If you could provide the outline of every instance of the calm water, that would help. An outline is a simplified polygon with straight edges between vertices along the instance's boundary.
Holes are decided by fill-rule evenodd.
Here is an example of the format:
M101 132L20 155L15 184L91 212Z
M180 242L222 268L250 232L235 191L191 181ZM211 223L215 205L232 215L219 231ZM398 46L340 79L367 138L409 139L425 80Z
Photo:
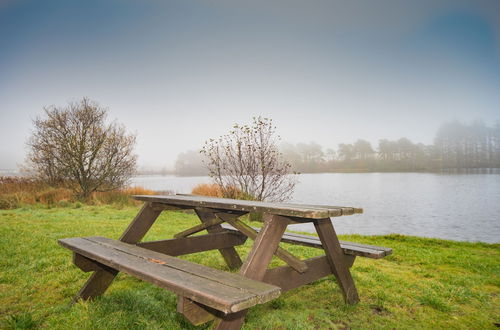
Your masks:
M375 235L393 233L467 241L479 241L493 243L500 243L500 174L445 174L423 173L331 173L326 174L301 174L293 198L293 202L312 203L362 207L365 214L334 218L334 224L338 233L346 234L353 233L369 235ZM168 190L178 193L189 193L196 184L210 182L209 177L142 176L132 179L132 184L155 190ZM295 230L313 231L312 225L292 225Z

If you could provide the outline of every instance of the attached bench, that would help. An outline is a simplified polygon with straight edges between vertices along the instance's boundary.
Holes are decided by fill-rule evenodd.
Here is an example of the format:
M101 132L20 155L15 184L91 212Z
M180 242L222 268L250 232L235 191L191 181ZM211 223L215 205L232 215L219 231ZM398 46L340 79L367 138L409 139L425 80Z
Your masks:
M344 254L354 256L365 257L375 259L379 259L392 254L392 249L384 247L370 245L351 242L343 241L339 241ZM319 238L314 236L285 232L282 237L281 242L294 244L316 248L323 249L323 246ZM241 233L236 228L226 223L220 225L225 229L237 233ZM261 228L251 227L253 229L257 232L259 232Z
M281 294L279 287L250 279L241 275L225 272L129 244L101 237L79 237L59 240L59 244L71 250L76 254L74 259L76 264L84 271L95 271L105 268L109 268L123 272L171 291L186 298L225 313L234 313L276 298Z

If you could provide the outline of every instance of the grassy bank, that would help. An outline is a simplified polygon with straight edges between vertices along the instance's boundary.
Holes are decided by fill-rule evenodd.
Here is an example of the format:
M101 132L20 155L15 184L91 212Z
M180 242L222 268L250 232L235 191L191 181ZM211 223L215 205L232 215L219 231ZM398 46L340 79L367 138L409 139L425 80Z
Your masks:
M435 328L492 329L498 327L500 304L500 248L499 244L466 243L395 235L370 237L352 235L341 239L394 248L394 254L381 260L358 258L351 270L360 294L361 302L354 306L346 306L331 276L312 284L283 294L279 299L251 309L244 328L335 328L371 329L376 328L393 329ZM193 328L175 312L176 298L170 293L121 273L105 295L93 302L85 302L69 307L70 300L89 276L72 265L70 252L57 245L57 239L66 237L96 235L117 238L139 209L132 206L86 206L79 204L70 204L66 207L52 208L29 206L12 210L0 210L0 328L45 328L154 329ZM198 223L194 215L174 212L164 212L145 239L161 239L170 237L176 232ZM186 259L221 269L227 269L216 250L186 257ZM320 254L319 250L283 244L290 252L305 258ZM248 253L249 242L236 249L243 254ZM273 260L273 265L281 264L280 260Z

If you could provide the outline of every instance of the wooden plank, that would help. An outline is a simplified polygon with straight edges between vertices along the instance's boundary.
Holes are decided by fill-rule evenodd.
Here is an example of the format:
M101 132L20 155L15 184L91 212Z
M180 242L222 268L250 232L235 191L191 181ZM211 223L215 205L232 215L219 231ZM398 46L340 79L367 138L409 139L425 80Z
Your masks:
M103 269L95 272L90 276L86 283L74 298L73 297L72 303L75 303L79 300L89 300L94 298L103 294L111 284L118 273L118 271L114 269Z
M169 267L173 267L186 272L191 272L195 274L203 273L203 277L216 281L222 281L228 285L238 287L242 286L247 290L255 290L253 292L257 294L269 287L265 284L247 279L237 274L223 271L184 260L153 251L147 250L134 245L126 244L117 241L102 237L86 237L87 240L91 240L109 248L118 249L121 251L134 255L140 254L140 257L148 259L156 259L168 262Z
M73 263L79 268L83 271L86 272L97 271L102 270L102 267L98 264L90 259L87 258L79 254L75 253L73 253Z
M318 257L312 258L304 260L308 267L307 271L303 273L299 273L289 266L283 266L267 270L267 271L263 280L264 282L278 286L282 289L282 292L284 292L303 285L311 283L319 279L332 274L332 271L326 256L322 256Z
M75 238L59 240L60 244L86 257L108 266L159 286L226 313L236 312L275 298L279 296L280 288L263 283L251 280L238 275L224 272L152 251L147 250L131 245L103 238L91 237L87 238Z
M150 203L145 203L145 204L140 211L129 225L122 235L119 240L123 242L128 243L134 244L140 241L145 235L149 230L160 214L162 210L154 209Z
M194 253L216 249L224 249L244 244L246 240L246 236L233 232L224 231L206 235L204 235L173 239L144 242L136 244L139 247L165 254L172 256L176 256Z
M336 206L327 205L315 204L307 204L299 203L301 204L293 203L288 203L280 202L279 205L291 206L293 207L299 205L304 208L313 209L319 209L317 208L326 209L339 208L343 210L343 215L349 215L354 214L363 213L363 209L359 208L348 207ZM179 193L175 195L178 196L202 196L200 195L187 194Z
M129 225L120 238L121 241L134 244L141 240L153 224L161 212L160 210L153 208L151 203L147 202L143 206L132 222ZM118 272L116 270L102 269L104 270L99 270L93 273L73 300L73 303L80 299L87 300L103 294L111 284Z
M366 257L368 258L379 259L391 254L393 249L384 247L370 245L345 241L339 241L344 254L348 255ZM281 242L322 249L323 247L319 237L307 235L286 232L283 236ZM222 227L227 230L238 232L238 230L229 224L222 224ZM250 227L258 232L261 228Z
M200 304L196 302L182 296L178 296L177 305L177 311L183 315L190 323L196 326L206 323L216 318L219 313L221 313L216 310Z
M233 211L258 212L309 219L319 219L329 217L341 216L345 208L344 213L362 213L362 208L343 207L333 206L311 207L306 205L296 204L271 203L267 202L238 200L233 199L219 198L191 195L193 196L173 195L166 196L150 195L135 195L134 198L138 200L161 203L172 205L183 205L188 206L214 208Z
M219 251L223 257L229 269L236 269L242 266L242 260L237 252L234 248L233 246L220 248ZM196 208L195 211L201 221L204 223L210 222L214 219L218 219L213 211L200 208ZM213 225L215 226L208 227L207 230L210 233L217 233L226 232L221 225Z
M307 271L307 265L301 260L296 257L292 254L282 248L278 246L275 253L276 256L285 262L297 271L301 273ZM224 220L228 222L239 231L253 240L255 240L258 234L253 228L249 226L235 218L229 215L222 213L217 213L216 215Z
M334 208L338 208L342 209L343 213L342 215L347 215L364 213L362 208L347 207L339 206L334 206L315 204L300 204L301 206L311 208L320 208L327 209ZM281 203L279 204L290 205L295 205L297 204L287 203Z
M265 222L261 231L255 240L251 251L239 272L246 277L256 280L262 280L266 274L267 268L275 252L279 245L280 240L289 222L286 218L274 215L269 221ZM247 310L243 310L239 312L227 315L222 318L218 318L214 323L213 327L218 330L225 329L239 329L243 323Z
M215 318L214 313L210 310L199 305L187 298L179 296L178 299L178 307L182 309L182 313L192 324L197 325L204 323ZM243 264L239 255L232 244L232 246L221 247L219 251L226 263L229 269L237 269ZM194 210L203 224L210 223L215 220L219 220L214 213L220 211L215 209L210 209L198 207ZM215 234L219 234L227 231L222 228L220 224L214 225L206 228L207 232ZM246 242L246 237L238 232L236 233L241 237L245 237Z
M347 303L352 304L359 302L359 297L353 280L349 270L344 260L344 255L332 224L331 219L327 218L326 219L316 220L314 223L316 230L321 241L332 271L335 276L343 294L344 299Z
M282 289L282 293L290 290L313 282L324 277L333 274L326 256L319 256L304 260L308 266L308 270L303 273L299 273L289 266L283 266L267 270L266 274L263 280L264 282L278 286ZM348 267L351 267L355 259L355 256L346 256L346 260Z
M208 229L213 226L219 225L223 222L221 219L217 218L213 218L202 223L185 230L174 235L175 238L179 238L186 237L191 235L202 231Z
M161 203L153 203L155 202L151 203L151 206L153 210L164 211L164 210L173 211L180 211L192 208L190 207L174 206Z

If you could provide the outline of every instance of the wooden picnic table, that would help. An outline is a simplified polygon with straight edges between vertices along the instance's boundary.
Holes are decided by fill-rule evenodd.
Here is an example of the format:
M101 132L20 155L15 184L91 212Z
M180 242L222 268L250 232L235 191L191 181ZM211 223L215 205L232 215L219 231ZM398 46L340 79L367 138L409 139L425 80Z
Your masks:
M352 207L260 202L189 195L139 195L133 198L146 202L118 241L100 237L81 237L58 240L61 245L73 251L73 261L82 271L94 272L75 299L89 299L104 293L120 270L126 273L172 291L178 295L178 309L192 324L201 324L214 319L213 327L217 329L240 329L249 307L277 298L283 292L315 281L323 277L333 274L347 303L352 304L359 301L358 293L349 269L357 256L373 258L381 258L391 253L392 249L348 242L339 242L330 218L361 213L363 209ZM162 211L193 209L202 223L176 234L173 239L148 242L140 242ZM205 251L218 249L230 269L240 269L238 274L226 272L180 259L175 256ZM302 260L279 246L280 241L323 249L325 256ZM312 236L284 232L290 223L313 223L319 238ZM262 228L253 228L241 221L240 216L253 212L265 214ZM234 247L243 244L248 237L254 242L249 254L243 263ZM288 264L271 270L267 268L274 254ZM207 230L207 235L192 235Z

